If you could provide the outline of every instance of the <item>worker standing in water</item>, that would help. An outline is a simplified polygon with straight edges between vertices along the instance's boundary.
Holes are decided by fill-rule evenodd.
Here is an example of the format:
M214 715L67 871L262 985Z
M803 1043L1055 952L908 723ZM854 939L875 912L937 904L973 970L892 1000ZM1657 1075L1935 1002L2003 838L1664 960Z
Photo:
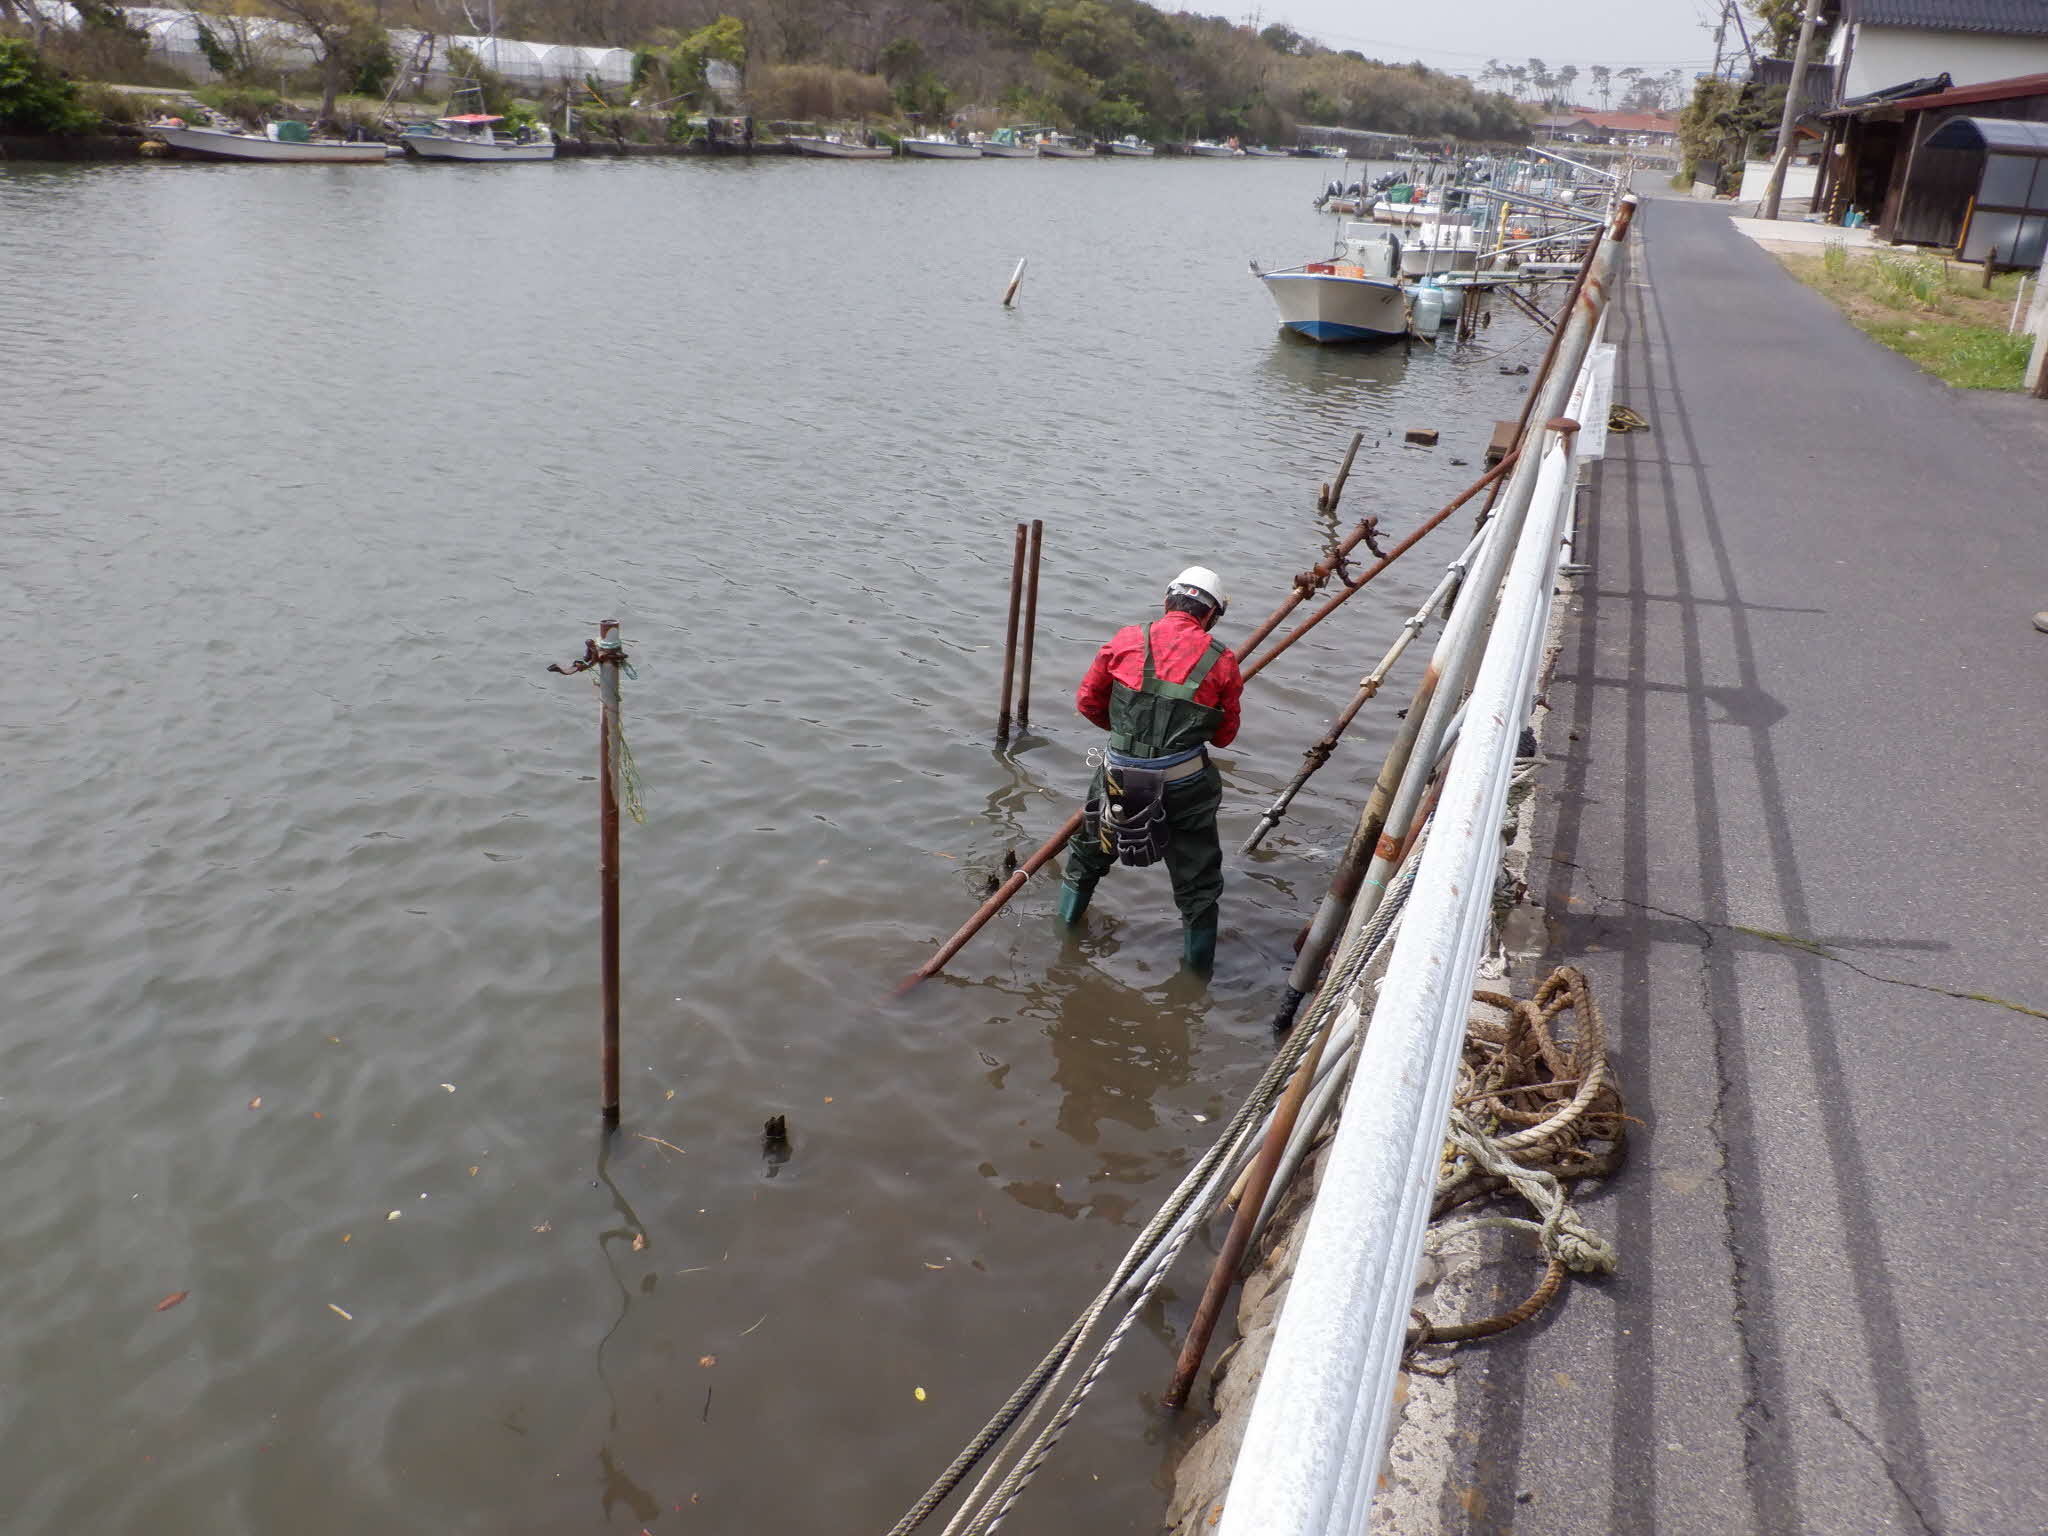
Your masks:
M1059 907L1062 922L1078 923L1099 880L1114 863L1141 866L1165 860L1184 925L1184 962L1205 975L1214 965L1223 859L1216 825L1222 779L1206 748L1228 746L1239 730L1242 680L1235 654L1209 634L1228 607L1222 584L1213 571L1196 565L1181 572L1167 587L1163 617L1147 625L1127 625L1102 647L1076 692L1078 712L1110 734L1105 759L1094 775L1081 829L1070 842Z

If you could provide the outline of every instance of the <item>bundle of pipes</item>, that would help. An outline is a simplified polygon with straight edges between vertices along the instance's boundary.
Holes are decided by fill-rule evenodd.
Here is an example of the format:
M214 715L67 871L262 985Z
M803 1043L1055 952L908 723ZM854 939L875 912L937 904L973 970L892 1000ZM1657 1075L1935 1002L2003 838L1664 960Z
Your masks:
M1458 606L1429 663L1326 893L1304 938L1273 1026L1286 1029L1314 983L1335 941L1347 924L1368 917L1388 872L1413 826L1425 789L1424 776L1407 773L1410 760L1433 764L1451 715L1476 669L1487 603ZM1500 520L1511 532L1519 530L1535 492L1539 460L1531 440L1531 419L1543 424L1541 430L1576 430L1576 425L1559 419L1606 301L1602 256L1606 246L1596 243L1582 268L1564 324L1554 336L1523 412L1522 432ZM1489 596L1500 580L1509 549L1489 540L1477 579ZM1608 240L1624 239L1636 205L1632 199L1623 202Z

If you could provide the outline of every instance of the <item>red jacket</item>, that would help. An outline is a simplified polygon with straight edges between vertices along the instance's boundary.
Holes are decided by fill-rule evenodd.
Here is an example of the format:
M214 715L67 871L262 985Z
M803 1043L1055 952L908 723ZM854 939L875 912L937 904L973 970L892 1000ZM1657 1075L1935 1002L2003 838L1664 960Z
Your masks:
M1113 679L1134 690L1143 686L1145 639L1143 627L1134 624L1121 629L1099 652L1076 692L1078 712L1100 728L1108 729L1111 686ZM1191 615L1172 611L1151 625L1154 672L1164 682L1182 682L1190 675L1210 644L1210 636ZM1194 702L1222 711L1222 722L1212 739L1213 746L1227 747L1239 732L1242 679L1234 653L1225 649L1195 694Z

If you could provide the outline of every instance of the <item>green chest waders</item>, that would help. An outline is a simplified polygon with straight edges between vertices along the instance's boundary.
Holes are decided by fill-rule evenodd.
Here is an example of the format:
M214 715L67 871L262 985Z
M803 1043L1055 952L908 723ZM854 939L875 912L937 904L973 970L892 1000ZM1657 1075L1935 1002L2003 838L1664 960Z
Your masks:
M1224 651L1214 640L1183 682L1169 683L1156 675L1150 625L1146 627L1143 678L1137 690L1115 681L1111 690L1109 753L1098 790L1085 807L1083 835L1122 864L1141 868L1165 858L1171 842L1167 800L1168 786L1205 770L1204 749L1224 719L1222 711L1195 703L1195 696Z

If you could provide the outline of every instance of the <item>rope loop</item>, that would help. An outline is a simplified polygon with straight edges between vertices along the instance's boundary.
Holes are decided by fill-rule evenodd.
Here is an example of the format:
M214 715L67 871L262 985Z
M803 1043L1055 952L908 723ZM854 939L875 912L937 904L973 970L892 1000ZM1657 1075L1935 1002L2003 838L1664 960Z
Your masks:
M1434 1210L1439 1218L1458 1208L1507 1196L1526 1206L1535 1219L1494 1213L1478 1214L1432 1228L1427 1241L1432 1252L1458 1236L1489 1228L1533 1235L1547 1270L1527 1299L1511 1311L1470 1324L1423 1323L1408 1334L1410 1351L1425 1343L1448 1344L1495 1336L1534 1318L1558 1295L1568 1274L1611 1274L1620 1262L1614 1245L1584 1222L1567 1197L1572 1182L1616 1172L1624 1155L1628 1118L1608 1063L1606 1030L1584 974L1570 965L1556 968L1527 1000L1481 989L1473 1000L1494 1013L1471 1019L1440 1167Z

